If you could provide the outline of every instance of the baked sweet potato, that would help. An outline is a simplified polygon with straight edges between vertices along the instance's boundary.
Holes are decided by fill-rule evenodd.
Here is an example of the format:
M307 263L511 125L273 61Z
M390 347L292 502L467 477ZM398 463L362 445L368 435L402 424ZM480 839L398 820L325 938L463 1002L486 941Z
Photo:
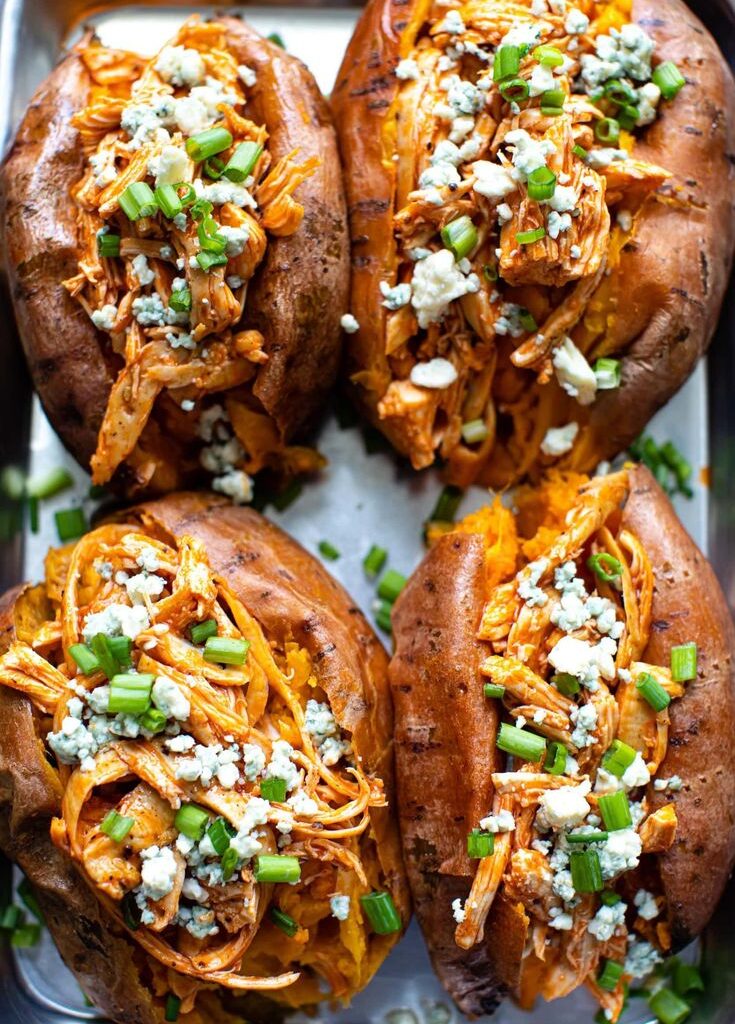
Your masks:
M0 846L30 878L59 950L96 1006L121 1024L157 1023L173 1002L186 1022L273 1019L254 999L263 996L289 1007L308 1007L324 999L347 1002L371 977L399 936L410 913L396 823L389 808L393 797L392 718L385 653L362 615L345 592L312 557L266 519L212 495L183 493L138 506L48 557L45 583L15 589L3 599L0 701L4 725L0 748Z
M668 499L647 469L639 467L591 480L575 473L557 473L536 489L520 489L515 513L497 503L470 516L434 545L396 602L393 618L396 652L389 671L395 705L398 796L406 864L415 907L439 976L463 1013L489 1013L506 992L529 1008L538 994L551 1000L586 984L615 1022L624 1002L624 981L649 973L661 957L701 933L715 907L735 860L735 755L731 739L735 723L734 632L727 605L711 568L676 518ZM606 961L612 961L613 987L596 984Z
M250 492L249 476L265 467L287 476L318 467L316 454L288 443L315 422L338 369L341 317L347 303L347 230L339 160L328 108L307 68L238 19L227 16L212 22L187 21L172 41L151 60L104 47L90 37L61 61L34 96L0 176L4 248L16 317L33 378L51 422L73 454L100 485L112 479L123 492L164 492L213 474L215 488L244 501Z
M348 344L347 367L356 401L416 469L441 460L449 480L462 485L478 480L497 489L551 467L586 472L625 448L688 377L712 336L730 270L735 233L734 88L732 76L713 39L682 0L457 0L433 5L423 0L370 0L348 48L332 98L345 170L352 243L352 312L358 325Z

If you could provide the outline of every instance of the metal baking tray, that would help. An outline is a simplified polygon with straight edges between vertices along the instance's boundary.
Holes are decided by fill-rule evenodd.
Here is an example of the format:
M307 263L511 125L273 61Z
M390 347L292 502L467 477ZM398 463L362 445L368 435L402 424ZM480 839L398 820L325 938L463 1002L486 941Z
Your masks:
M374 541L390 549L390 566L408 573L423 555L421 527L442 487L436 472L414 474L387 452L370 453L359 429L341 429L331 413L315 440L330 464L319 480L306 485L296 503L272 518L315 553L321 539L329 539L343 554L328 565L369 615L373 610L374 588L362 571L362 558ZM656 440L671 438L695 466L695 497L678 502L678 510L689 531L712 559L731 604L735 608L735 382L735 302L729 300L710 357L649 427ZM153 53L194 10L213 12L218 7L110 3L102 6L90 0L5 0L0 3L0 151L4 153L34 89L56 61L61 51L91 23L110 44ZM89 479L62 448L33 394L19 350L8 297L3 293L0 321L0 469L11 464L31 473L62 464L70 469L76 482L75 491L43 503L40 532L34 536L20 530L12 508L0 495L0 585L3 589L23 579L39 579L46 549L56 541L52 512L76 502L93 511L88 496ZM432 973L423 942L415 922L366 991L345 1011L322 1011L316 1020L338 1024L447 1024L458 1019ZM50 938L45 934L39 947L25 952L0 947L0 1024L67 1024L71 1021L102 1019L86 1003L72 975L64 967ZM360 6L310 0L297 4L269 3L237 8L263 33L279 32L288 48L311 67L323 91L329 93ZM708 985L690 1020L718 1024L735 1023L735 933L730 924L735 906L735 892L731 886L716 918L691 956L701 955ZM506 1003L493 1017L495 1024L549 1024L571 1018L592 1021L593 1002L581 993L561 1002L539 1005L531 1016ZM735 0L692 0L692 4L735 64ZM641 1024L649 1019L643 1002L634 999L624 1019L627 1024ZM462 512L479 506L487 496L478 488L465 495ZM13 879L9 864L0 864L0 885L7 895Z

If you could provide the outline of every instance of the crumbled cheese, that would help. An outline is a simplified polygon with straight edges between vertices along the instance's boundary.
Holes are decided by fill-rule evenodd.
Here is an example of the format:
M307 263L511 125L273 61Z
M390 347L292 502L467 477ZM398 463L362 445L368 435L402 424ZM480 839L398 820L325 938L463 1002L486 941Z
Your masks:
M177 924L181 925L194 937L201 940L217 934L219 929L215 922L215 915L212 909L198 905L191 907L180 907L175 918Z
M257 74L255 70L246 64L240 64L237 69L238 71L238 76L244 85L248 88L254 87L257 81Z
M660 911L656 900L653 894L645 889L641 888L636 893L634 897L634 903L641 918L645 920L652 920L659 915Z
M436 357L424 363L418 363L412 369L410 375L411 382L417 386L432 389L443 389L452 385L458 378L457 370L449 360L440 357Z
M154 68L165 81L175 86L197 86L204 80L206 71L204 61L199 51L182 46L167 46L161 51L155 64Z
M331 710L327 704L310 699L307 703L305 714L305 728L314 741L322 759L327 766L331 766L337 763L341 757L347 754L351 750L349 742L343 739L341 731Z
M528 80L530 96L535 97L539 96L545 92L557 88L552 69L539 64L534 66L529 82Z
M588 932L601 942L605 942L611 939L618 928L624 925L627 906L622 900L612 906L602 905L587 926Z
M496 320L494 325L495 333L504 336L509 335L516 338L526 333L526 329L522 321L525 308L513 303L503 303L500 309L500 315ZM541 334L538 339L542 340Z
M581 824L590 811L590 806L586 798L591 788L589 781L585 780L577 786L566 786L543 793L539 800L539 805L544 825L555 829L572 827Z
M185 150L179 146L166 145L159 154L151 157L148 163L148 171L155 179L156 187L166 184L175 184L179 182L188 180L190 173L190 160ZM184 228L186 221L186 217L184 213Z
M518 596L530 607L541 607L546 604L548 599L546 594L538 585L539 581L548 567L548 561L542 558L528 564L522 577L519 573Z
M674 775L667 779L656 779L653 784L656 791L662 792L667 790L667 789L673 792L677 792L681 790L683 786L683 780L678 775Z
M448 11L445 17L435 30L438 32L445 32L454 35L462 34L465 30L465 24L460 14L457 10L453 10Z
M222 104L235 105L241 102L237 94L226 92L222 83L208 76L205 85L199 85L192 88L188 95L174 101L173 117L178 128L185 136L192 136L213 126L222 116L218 108Z
M661 955L650 942L629 935L627 953L623 970L634 979L646 978L663 959Z
M156 292L149 295L139 296L133 300L132 307L133 314L138 323L144 326L163 326L166 322L166 309L160 295Z
M511 173L516 181L525 182L533 171L545 166L547 156L555 152L557 147L548 139L537 140L531 137L525 129L515 129L505 134L504 143L515 147L512 159L514 169Z
M574 922L572 915L558 907L552 907L549 911L550 920L549 923L550 927L559 930L571 930L573 926Z
M266 761L265 754L261 747L256 744L247 743L242 746L243 773L248 781L254 782L264 770Z
M417 62L412 59L404 59L399 62L395 69L395 74L398 79L403 80L416 80L419 76L419 68Z
M190 716L191 708L189 700L181 688L172 680L164 676L158 676L153 684L151 696L153 704L168 718L172 718L179 721L185 721Z
M547 220L547 233L550 238L554 240L558 239L559 235L569 230L571 227L572 222L570 214L566 213L560 214L553 210L549 212Z
M577 422L572 422L561 427L548 429L540 445L541 451L545 454L554 457L560 456L570 451L574 444L579 428Z
M108 636L126 636L133 640L150 625L149 617L145 608L141 606L131 607L119 604L109 604L101 612L89 614L84 621L83 630L84 641L89 643L93 636L99 633L103 633Z
M661 92L659 87L653 82L648 82L637 90L638 108L638 117L636 121L636 126L641 127L645 126L651 123L656 119L657 113L657 107L661 98Z
M575 244L570 247L570 257L573 259L579 259L581 256L581 246Z
M480 828L493 833L508 832L515 830L516 826L514 817L511 811L504 809L495 814L491 814L480 820Z
M341 921L347 920L350 913L350 898L346 895L339 894L330 897L330 907L332 916Z
M319 808L317 803L302 789L298 789L286 802L292 809L294 813L299 816L312 816L318 813Z
M417 314L418 323L421 328L427 328L432 323L440 322L445 314L450 303L463 295L479 291L480 283L476 274L472 273L465 276L458 267L451 252L447 249L441 249L415 264L412 285L412 304Z
M567 13L564 25L566 32L570 34L582 34L588 31L590 20L588 16L576 8L573 8Z
M225 473L215 477L212 481L212 486L214 490L231 498L234 504L241 505L251 503L253 496L253 480L244 470L230 469Z
M194 179L193 186L198 198L204 199L215 205L221 205L229 203L241 208L249 207L255 209L257 205L253 197L244 185L222 180L205 185L201 179Z
M607 680L615 679L615 668L614 659L617 652L617 645L611 637L604 637L595 645L571 636L564 636L556 643L549 654L549 662L557 671L574 675L587 689L596 690L600 676Z
M622 783L626 789L634 789L648 784L650 780L650 774L644 760L640 753L636 753L634 760L625 771L622 777Z
M386 282L380 282L380 290L384 299L383 306L392 311L394 311L408 304L411 299L411 288L410 284L403 283L392 287Z
M179 735L165 740L166 747L172 752L184 752L192 749L195 745L196 741L192 736L184 734Z
M597 390L597 382L595 374L587 360L574 343L568 336L564 336L562 342L553 352L552 360L557 379L565 392L578 401L580 405L586 406L594 402Z
M172 893L177 872L177 865L173 850L169 847L160 848L155 845L141 851L141 892L144 897L155 902Z
M607 880L625 871L633 869L638 865L642 848L641 839L632 827L610 832L607 841L595 845L599 856L603 879Z
M472 171L475 176L473 191L489 199L502 199L518 188L517 183L507 168L500 164L484 160L478 160L472 166Z
M249 237L249 231L246 226L236 227L221 224L218 228L218 233L226 240L225 255L229 258L234 258L242 254Z
M576 706L570 710L570 720L575 726L571 736L572 743L579 749L593 745L595 737L593 733L597 723L598 715L595 705L588 703L580 706Z
M462 904L461 898L457 898L452 901L452 911L454 919L457 923L462 923L465 919L466 914Z
M530 21L525 21L515 20L510 29L502 38L499 45L502 46L506 45L531 48L535 46L540 39L541 33L541 26Z
M360 325L354 316L348 313L343 315L340 322L342 329L348 334L354 334L360 329Z
M587 165L591 168L597 170L603 169L616 161L621 161L626 160L628 155L624 150L607 147L590 150L586 159Z
M113 327L118 314L118 310L116 306L108 303L102 306L101 309L92 311L91 315L91 319L95 326L100 329L111 331Z
M282 778L286 783L287 793L299 787L303 776L291 759L294 753L294 748L285 740L275 740L272 746L271 757L265 773L267 778Z

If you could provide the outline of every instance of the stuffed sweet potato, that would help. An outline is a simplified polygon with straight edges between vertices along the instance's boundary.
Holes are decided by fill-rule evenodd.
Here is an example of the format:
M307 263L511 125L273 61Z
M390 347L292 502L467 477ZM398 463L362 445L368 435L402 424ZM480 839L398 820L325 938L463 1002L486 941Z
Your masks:
M90 37L63 60L35 94L0 178L5 255L18 325L36 387L52 423L70 450L101 485L112 479L121 491L166 492L211 473L215 488L242 502L250 492L250 475L264 468L285 475L308 471L320 463L314 452L287 443L314 422L337 372L341 317L346 305L347 237L339 161L329 111L306 67L234 17L208 22L191 19L152 60L105 47Z
M587 472L626 447L655 412L686 380L713 334L731 263L734 233L734 90L732 77L713 39L681 0L448 0L370 0L348 50L332 97L345 170L352 243L351 331L347 364L355 396L370 418L417 469L442 460L449 479L463 485L475 480L498 488L551 467Z
M392 816L392 721L384 651L353 602L314 559L263 517L210 495L181 494L142 505L48 556L45 583L16 589L3 600L0 684L3 730L0 746L0 844L30 878L60 951L97 1007L122 1024L159 1022L167 1012L195 1022L271 1018L252 999L264 996L293 1008L328 1000L345 1002L366 984L402 931L409 915L397 828Z
M395 702L398 794L406 864L416 909L438 974L460 1008L470 1015L491 1011L505 992L529 1008L538 995L552 1000L584 984L597 996L608 1019L615 1022L623 1006L625 982L649 973L663 955L682 946L704 928L721 894L735 859L735 705L732 622L712 570L679 523L665 495L646 468L636 468L591 480L576 474L558 474L535 490L521 490L514 513L497 503L472 515L436 542L398 600L393 615L396 651L389 673Z

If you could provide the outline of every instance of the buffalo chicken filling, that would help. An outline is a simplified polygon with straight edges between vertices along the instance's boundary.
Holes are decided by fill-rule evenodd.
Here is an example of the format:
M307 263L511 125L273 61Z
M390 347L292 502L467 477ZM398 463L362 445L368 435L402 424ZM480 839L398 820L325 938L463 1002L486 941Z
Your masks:
M347 999L367 983L400 928L400 919L384 884L370 827L370 809L385 805L381 780L365 775L349 738L338 725L308 652L293 642L275 643L223 579L211 573L201 542L188 536L175 543L139 526L107 524L75 545L49 553L46 584L24 592L15 610L16 639L0 661L0 683L28 695L39 712L45 744L56 765L62 805L50 831L53 842L74 860L105 909L144 950L156 995L171 993L188 1013L202 987L222 986L232 990L262 990L295 1007L328 998Z
M382 395L377 411L388 427L400 431L415 468L427 467L437 455L448 462L449 476L460 485L479 479L497 488L566 456L582 438L581 424L600 392L620 386L622 353L613 350L607 337L617 298L609 275L618 266L622 248L634 238L639 217L670 177L668 171L636 157L636 140L685 82L674 63L653 64L654 41L630 19L630 1L569 3L565 0L468 0L464 2L434 3L420 27L412 23L413 41L395 70L400 88L384 128L385 151L393 155L396 258L395 274L379 284L385 315L385 372L357 374L356 382Z
M305 211L292 194L319 164L317 157L298 163L294 152L273 164L265 128L242 113L257 82L256 73L228 51L225 27L192 19L151 61L92 42L79 52L92 81L86 107L73 117L86 158L84 175L72 191L77 207L80 257L78 274L63 283L107 339L106 356L116 375L92 460L93 482L104 485L124 462L133 473L137 484L171 491L183 476L202 469L211 475L214 488L242 503L251 499L251 475L266 466L289 473L315 469L319 460L310 450L284 447L274 423L251 394L258 368L267 361L262 333L247 327L247 288L267 252L269 236L286 236L296 232Z
M645 855L666 851L674 841L678 821L674 802L666 798L686 784L679 777L658 775L668 749L669 703L684 694L684 682L696 676L696 646L692 643L671 649L671 668L642 662L651 631L653 573L647 554L631 531L616 526L616 513L628 492L626 472L589 482L583 477L555 477L537 492L520 494L518 520L498 503L467 518L457 529L486 535L489 597L478 636L491 650L482 666L488 700L499 700L507 716L496 743L509 756L506 770L493 774L494 803L468 837L468 854L479 861L468 899L453 904L457 943L467 950L480 940L493 901L500 891L530 918L520 986L521 1003L529 1006L539 993L548 999L564 996L583 983L592 990L609 1020L616 1021L623 1007L626 981L647 975L671 946L667 915L656 870Z

